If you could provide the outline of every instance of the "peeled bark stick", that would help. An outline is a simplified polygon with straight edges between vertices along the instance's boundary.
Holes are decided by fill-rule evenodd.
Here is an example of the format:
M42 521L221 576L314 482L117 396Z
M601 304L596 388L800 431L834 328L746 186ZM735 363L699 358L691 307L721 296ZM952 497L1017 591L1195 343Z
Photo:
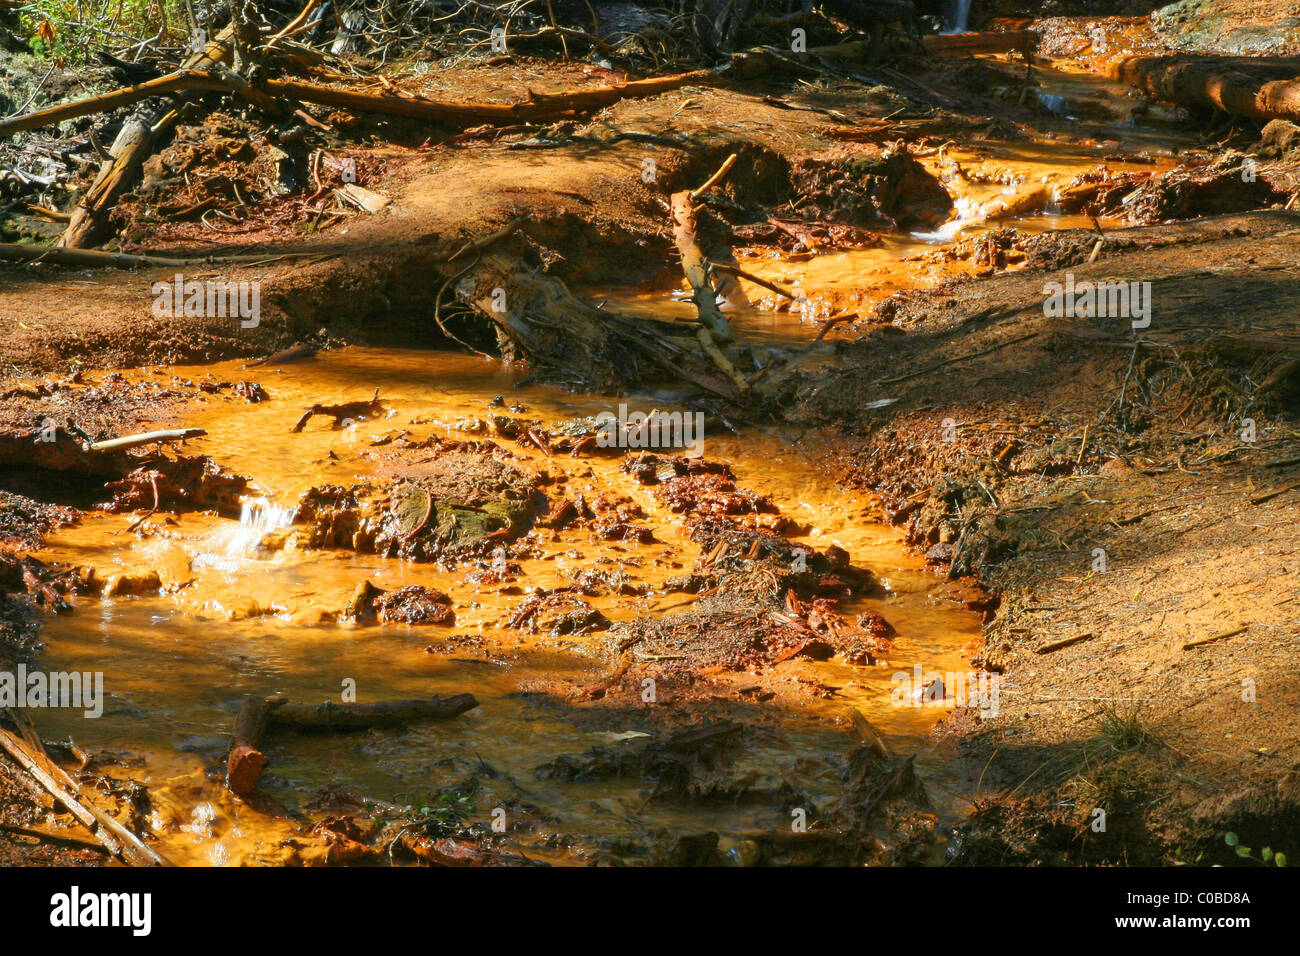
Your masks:
M1091 633L1085 633L1079 635L1049 643L1035 649L1035 653L1040 654L1047 654L1091 639L1095 636Z
M261 741L269 726L270 714L288 703L284 697L261 698L247 694L236 718L233 744L227 760L227 789L239 796L245 796L254 790L268 761L260 749Z
M696 201L724 179L737 162L737 154L731 153L715 173L702 185L690 193L690 200Z
M1182 645L1182 650L1188 650L1220 640L1238 635L1245 632L1249 627L1249 623L1238 627L1223 631L1207 637L1200 638L1187 642Z
M683 73L628 81L623 83L593 88L547 93L529 91L530 105L541 107L557 107L562 109L583 111L606 107L623 99L647 97L674 90L687 85L710 85L718 81L718 74L711 70L696 70Z
M101 441L92 443L87 446L87 451L100 452L118 451L156 442L181 441L208 434L203 428L183 428L185 429L163 430Z
M279 42L295 35L307 26L307 21L320 4L322 0L308 0L305 6L293 20L269 39L264 46L268 49L272 49Z
M1151 96L1186 107L1221 110L1234 115L1256 119L1283 119L1300 123L1300 58L1242 58L1186 55L1127 57L1111 65L1111 78L1131 84Z
M336 704L328 701L319 705L301 704L287 704L276 709L270 716L270 725L275 728L286 728L303 731L346 731L399 725L421 720L453 718L479 705L473 694L459 694L445 699L438 698L395 701L389 702Z

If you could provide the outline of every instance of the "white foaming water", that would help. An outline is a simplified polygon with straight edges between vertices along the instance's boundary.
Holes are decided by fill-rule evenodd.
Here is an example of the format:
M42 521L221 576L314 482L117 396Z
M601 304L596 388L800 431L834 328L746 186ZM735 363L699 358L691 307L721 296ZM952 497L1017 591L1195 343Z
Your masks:
M291 526L296 516L297 509L285 507L274 503L263 497L244 499L241 505L240 525L264 533Z
M947 21L945 33L960 33L967 32L969 16L972 0L952 0L949 7L950 12Z
M226 566L230 563L221 559L224 557L241 557L253 554L266 533L292 526L298 509L285 507L260 496L243 500L238 524L224 526L215 532L211 550L207 554L196 556L196 565ZM230 565L225 569L233 570L234 566Z

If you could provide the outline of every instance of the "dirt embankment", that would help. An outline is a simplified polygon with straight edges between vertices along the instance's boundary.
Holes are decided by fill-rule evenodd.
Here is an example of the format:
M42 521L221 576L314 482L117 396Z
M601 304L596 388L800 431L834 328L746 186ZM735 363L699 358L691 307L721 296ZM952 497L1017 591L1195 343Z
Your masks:
M847 481L877 490L909 538L952 576L969 575L997 598L987 617L981 663L1004 676L1000 716L978 723L958 712L949 725L985 795L954 846L969 863L1163 862L1231 859L1221 835L1230 830L1266 846L1294 833L1300 799L1296 784L1296 691L1288 676L1297 641L1300 530L1293 519L1300 476L1300 381L1293 375L1300 336L1297 254L1300 250L1300 216L1267 212L1111 233L1095 261L1087 262L1096 234L1061 233L1044 239L1052 265L899 300L893 324L843 349L849 366L827 381L810 380L792 396L804 421L856 431L843 445L839 465ZM1149 282L1150 327L1133 329L1133 319L1045 316L1045 285L1069 271L1077 282ZM1092 828L1098 808L1107 814L1104 832Z

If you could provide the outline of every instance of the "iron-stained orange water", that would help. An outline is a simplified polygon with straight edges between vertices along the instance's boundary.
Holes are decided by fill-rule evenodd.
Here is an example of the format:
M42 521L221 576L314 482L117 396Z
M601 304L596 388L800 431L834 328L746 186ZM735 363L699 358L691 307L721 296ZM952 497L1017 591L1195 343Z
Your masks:
M638 780L572 784L536 780L534 768L557 756L584 752L650 726L637 715L593 728L557 693L518 694L569 678L575 687L596 683L611 670L599 637L536 637L502 626L524 595L502 595L496 585L467 585L464 573L352 552L259 549L262 532L238 521L205 515L148 518L149 537L126 532L133 516L95 516L50 538L44 556L109 572L158 570L165 589L159 596L78 599L75 613L47 619L44 669L105 672L106 713L95 721L65 710L39 714L43 734L118 753L119 768L150 786L161 849L180 863L276 863L296 825L231 799L211 772L243 694L278 694L309 702L340 699L344 680L354 681L360 702L473 692L481 706L454 720L361 734L269 737L263 790L285 805L309 813L324 788L339 787L378 801L419 805L425 794L477 773L488 792L476 799L476 816L487 819L498 798L521 797L544 810L549 820L522 842L536 844L547 833L569 834L587 847L661 827L680 834L790 825L776 805L695 806L648 799L652 785ZM952 782L926 735L943 710L891 707L891 674L920 663L928 670L968 670L962 651L980 632L976 617L945 597L937 578L904 550L897 531L881 524L872 501L834 486L815 445L788 432L730 434L712 418L706 425L704 455L730 462L741 486L770 495L783 512L811 528L804 540L820 548L837 543L886 583L888 597L856 601L848 610L879 610L900 631L889 666L855 667L797 662L839 691L827 701L753 704L753 718L774 730L768 742L745 753L740 766L759 790L793 780L823 807L838 791L832 760L853 746L844 718L849 707L859 708L903 753L913 753L942 813L952 812ZM495 395L528 407L521 417L548 421L609 410L611 400L543 387L513 388L515 374L476 358L445 353L346 348L278 368L241 369L238 363L166 370L181 377L256 378L272 398L260 405L217 395L183 413L184 425L207 429L186 451L205 453L256 484L255 496L290 509L307 488L327 482L346 485L375 473L371 442L389 432L476 437L457 428L508 410L488 407ZM618 469L618 459L555 457L497 438L532 467L569 474L568 491L625 493L641 504L660 544L640 545L598 541L589 531L543 532L543 554L523 561L525 588L566 584L574 568L614 567L651 589L645 597L596 597L590 601L615 621L682 607L689 596L663 593L663 580L690 570L699 550L684 537L683 524ZM457 603L454 628L329 623L364 579L386 590L415 582L445 590ZM328 419L313 419L299 435L290 429L309 403L368 397L377 385L390 412L337 431ZM450 635L482 635L486 651L427 653ZM673 408L674 395L628 397L632 409ZM569 854L532 849L535 855L565 863ZM479 760L501 775L488 778Z

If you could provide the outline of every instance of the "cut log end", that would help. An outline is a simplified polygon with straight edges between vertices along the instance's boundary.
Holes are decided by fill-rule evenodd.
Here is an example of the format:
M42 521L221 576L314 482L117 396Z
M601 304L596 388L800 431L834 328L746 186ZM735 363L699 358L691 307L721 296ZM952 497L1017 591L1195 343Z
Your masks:
M255 790L268 761L263 753L245 744L239 744L234 747L229 755L227 767L227 788L238 796L246 796Z

